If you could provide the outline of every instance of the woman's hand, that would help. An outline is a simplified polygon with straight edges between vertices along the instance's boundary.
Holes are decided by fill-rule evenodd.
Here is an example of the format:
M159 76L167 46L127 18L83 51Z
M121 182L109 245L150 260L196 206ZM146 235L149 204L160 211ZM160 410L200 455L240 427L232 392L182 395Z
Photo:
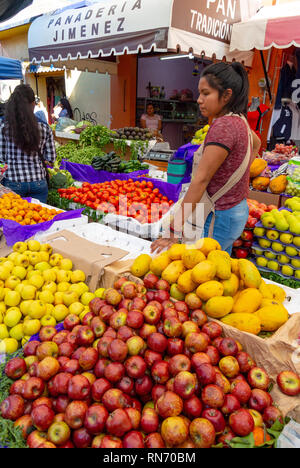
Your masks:
M174 237L170 237L172 238L162 238L158 239L152 243L151 248L151 253L153 253L156 251L157 255L158 254L164 250L168 250L171 246L179 241L180 240Z

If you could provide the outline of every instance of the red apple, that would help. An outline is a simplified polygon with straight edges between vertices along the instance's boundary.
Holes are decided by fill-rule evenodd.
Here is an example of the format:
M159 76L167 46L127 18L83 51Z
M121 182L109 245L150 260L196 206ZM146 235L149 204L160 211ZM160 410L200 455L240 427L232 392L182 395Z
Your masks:
M117 332L120 327L127 325L125 324L129 325L128 320L127 322L128 316L128 312L122 309L120 309L112 314L109 320L109 325Z
M261 412L271 404L269 394L263 390L258 389L254 389L251 391L251 395L248 404L249 408L253 409L257 411Z
M84 400L90 395L91 387L89 380L84 376L82 375L75 375L69 380L68 385L68 395L70 399L77 400Z
M226 377L231 378L232 378L236 377L239 373L240 369L239 370L239 365L237 359L233 356L227 356L222 358L219 362L219 367L221 371Z
M101 320L105 323L108 323L110 318L112 315L116 310L115 308L110 305L105 305L100 309L99 314L99 316Z
M143 448L145 447L142 433L138 431L129 431L123 438L123 448Z
M174 356L179 354L183 354L184 345L184 341L182 339L178 338L169 338L168 340L167 349L166 351L169 356Z
M207 322L208 320L207 316L203 310L199 309L194 309L196 310L193 310L190 317L192 321L194 321L199 327L203 327Z
M125 412L126 412L131 422L132 429L136 430L137 429L139 428L140 424L141 416L141 412L135 408L129 407L130 408L125 408Z
M165 448L165 444L160 434L161 433L156 432L156 433L149 434L145 439L145 447L148 448Z
M251 414L247 409L241 408L230 415L229 420L229 424L231 428L235 434L241 437L245 437L251 433L254 429L254 422L253 418Z
M109 346L114 339L113 337L109 336L102 336L99 340L97 344L97 349L100 356L106 358L110 355L108 355L108 350Z
M210 384L205 387L202 391L201 396L202 402L209 407L216 408L220 408L224 405L225 396L223 391L220 387L216 385Z
M70 332L67 330L62 330L56 334L53 338L52 341L53 341L58 345L66 341L68 337Z
M89 326L80 326L82 327L78 330L77 337L77 344L81 346L87 346L92 345L95 339L95 336L92 330Z
M137 329L141 328L144 322L145 315L144 314L144 313L139 310L130 310L127 315L126 324L128 326L132 328Z
M149 323L144 323L142 327L140 328L139 333L139 337L140 337L144 340L145 340L153 333L157 332L157 329L155 325L147 324Z
M125 365L126 372L129 377L134 378L136 379L141 377L145 374L147 367L145 360L140 356L131 356L126 360L124 365Z
M134 336L132 329L126 325L119 328L117 334L117 339L121 340L125 342L130 338Z
M108 389L103 395L102 398L102 402L103 404L109 412L113 412L115 409L124 408L125 408L126 404L125 394L120 390L115 388L110 388L112 389Z
M74 375L78 372L80 368L78 360L74 359L70 359L64 364L63 365L61 369L64 372L70 373L70 374Z
M10 388L9 393L10 394L16 394L22 396L23 392L25 381L20 379L13 382L13 383Z
M15 380L19 379L26 373L27 369L27 368L25 360L19 357L16 357L10 360L9 360L5 366L5 370L4 370L7 377L13 380Z
M28 437L26 442L29 448L39 448L40 445L46 441L47 435L46 433L41 432L37 430L31 432Z
M57 333L57 330L52 326L44 326L40 329L39 334L39 338L41 342L48 341L52 341L54 337Z
M99 319L101 318L97 316L98 317L93 317L93 318L90 325L96 339L102 337L106 330L106 325L103 320Z
M204 418L210 421L213 425L215 429L216 434L219 434L223 432L226 426L226 423L223 414L218 409L212 408L208 408L203 411L202 416Z
M89 312L85 314L81 321L82 325L82 326L86 326L90 328L91 322L94 317L95 317L94 313L90 312Z
M156 284L159 280L159 278L155 275L152 273L148 273L144 278L144 284L146 288L151 289L155 289Z
M99 315L100 310L105 304L106 306L106 301L102 299L95 297L97 298L92 299L89 303L89 307L91 312L95 315Z
M196 388L196 377L192 373L185 371L181 371L175 376L174 383L174 389L175 393L179 395L181 398L186 399L190 398L195 392Z
M249 354L245 352L241 351L236 355L236 358L239 364L240 370L243 373L248 373L254 366L255 368L255 364L253 360Z
M23 389L23 393L22 395L24 399L29 400L34 400L40 397L43 393L45 388L45 384L43 380L41 378L35 377L30 377L25 383Z
M162 360L162 354L156 352L151 350L152 349L148 349L145 351L144 358L148 368L151 368L155 362L163 361Z
M210 384L214 384L216 381L216 372L214 368L211 364L207 363L204 363L196 368L196 372L198 380L199 383L202 387Z
M213 424L209 420L202 418L195 418L191 423L189 429L190 436L193 442L197 448L210 448L215 442L216 433Z
M125 410L120 408L115 410L108 416L106 423L106 428L108 432L112 435L119 437L123 437L126 432L130 431L132 428L131 422Z
M15 395L10 395L2 401L0 408L0 412L2 417L5 419L9 419L13 421L14 421L21 417L24 413L25 405L24 400L20 395L14 394Z
M228 415L236 411L241 408L241 406L240 402L237 397L231 394L226 394L224 399L224 403L222 407L221 406L221 410L224 415Z
M177 337L181 336L182 332L182 324L178 318L174 317L164 319L163 328L164 334L170 338Z
M147 434L158 431L159 426L159 418L157 413L154 409L150 408L145 408L142 414L141 420L140 424L141 430Z
M135 388L135 393L140 396L143 396L151 394L151 392L153 385L152 379L148 375L144 375L144 376L136 380L135 383L134 390Z
M95 403L89 407L85 415L84 424L85 428L87 429L90 434L99 434L104 430L106 422L108 418L109 414L106 408L102 405Z
M191 359L191 365L194 370L195 370L203 364L212 364L211 359L207 353L200 352L194 354Z
M155 385L154 385L152 389L151 394L152 399L154 402L155 403L166 390L166 386L165 385L157 384Z
M49 441L53 443L58 446L62 446L62 445L66 444L70 437L71 432L69 426L63 421L59 422L53 422L49 428L47 434Z
M230 445L228 444L232 439L236 437L236 434L231 430L229 426L226 426L225 431L224 429L223 434L218 437L217 441L218 445L219 443L223 444L223 448L230 448Z
M218 348L219 352L224 356L235 356L238 352L238 348L237 344L235 340L231 338L223 338Z
M161 315L161 311L159 307L155 304L148 303L143 310L143 314L145 322L151 325L155 325L159 322Z
M76 448L87 448L91 445L92 439L92 437L88 431L85 427L81 427L81 428L74 430L72 434L72 439L74 444Z
M167 391L162 394L160 398L156 401L155 408L156 412L164 419L174 416L178 416L182 412L183 406L183 402L181 398L173 392Z
M98 360L95 366L93 371L95 376L98 378L100 378L104 376L104 372L105 368L111 361L107 359L103 358L102 358Z
M268 375L264 369L257 367L252 367L248 373L247 378L249 383L252 388L255 388L263 390L267 390L269 386L270 382L269 376ZM299 389L300 387L300 379L299 381Z
M289 396L296 396L300 394L300 377L295 373L291 371L283 371L278 374L277 379L277 383L281 391L285 394Z
M204 333L201 332L197 333L192 332L187 335L185 339L185 344L188 349L193 353L201 352L205 352L206 351L210 341L209 336Z
M55 414L53 410L46 405L40 405L32 409L31 416L33 424L38 430L42 431L46 431L51 425L53 421Z
M283 424L283 416L280 410L276 407L272 406L269 406L264 410L263 415L263 420L267 427L270 428L271 428L276 421L279 420L280 423Z
M213 340L216 338L221 337L222 333L222 329L221 325L215 322L208 322L203 325L201 330L208 335L211 340Z
M111 436L104 436L101 442L101 444L100 448L113 449L118 448L122 448L123 446L122 441L120 438Z
M108 354L110 359L114 361L122 362L126 359L128 351L128 347L126 343L123 341L119 339L115 339L109 344L108 349Z
M32 425L32 419L30 415L23 415L14 422L14 427L16 427L20 429L22 433L24 439L26 440L28 436L32 431L34 429Z
M168 342L167 338L163 335L157 332L148 336L147 340L147 344L150 349L159 353L163 353L166 349L167 348Z
M160 361L154 363L151 369L151 376L155 383L163 384L167 382L170 377L168 363L165 361Z
M83 426L84 421L86 413L88 409L88 405L85 401L75 400L70 402L66 409L65 414L65 421L68 426L72 429L78 429Z
M118 382L124 377L125 373L125 368L123 364L119 362L111 362L105 367L104 374L105 379L112 383L116 383Z
M170 296L170 293L166 290L158 290L160 291L156 291L154 296L154 300L159 301L157 302L163 303L165 301L169 300Z
M203 406L200 399L197 396L193 395L189 398L184 400L183 403L183 411L186 416L190 419L192 420L201 416L202 412Z
M69 342L65 342L58 345L59 355L60 356L62 356L70 358L74 351L74 345L73 345Z
M68 393L68 388L69 382L72 377L72 374L67 372L60 372L54 376L52 381L55 394L60 395L67 395Z
M107 379L103 378L99 378L101 379L98 379L92 384L91 389L91 393L93 400L97 402L101 402L103 394L113 386L111 384Z
M209 345L207 348L206 353L209 357L212 365L215 366L217 365L220 359L220 355L218 349L213 346Z
M36 350L39 345L40 345L40 341L34 340L26 343L23 349L23 352L25 357L34 355L36 354Z
M60 395L55 399L53 399L53 408L56 414L57 413L64 413L70 401L67 395Z
M232 382L231 387L231 392L239 401L242 405L246 404L249 400L251 396L251 389L247 382L240 380L242 381L238 381Z
M64 323L64 329L67 330L72 331L75 326L80 324L81 323L80 320L79 316L78 316L74 314L69 314L64 320L63 325ZM57 333L56 329L55 331L55 335Z

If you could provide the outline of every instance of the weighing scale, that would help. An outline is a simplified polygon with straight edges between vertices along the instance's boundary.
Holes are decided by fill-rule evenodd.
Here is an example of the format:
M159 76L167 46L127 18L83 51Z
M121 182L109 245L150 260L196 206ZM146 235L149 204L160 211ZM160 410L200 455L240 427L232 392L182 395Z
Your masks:
M174 155L175 151L170 149L170 146L168 142L160 142L162 143L157 143L150 149L148 153L144 155L143 159L151 160L156 161L168 162L172 157Z

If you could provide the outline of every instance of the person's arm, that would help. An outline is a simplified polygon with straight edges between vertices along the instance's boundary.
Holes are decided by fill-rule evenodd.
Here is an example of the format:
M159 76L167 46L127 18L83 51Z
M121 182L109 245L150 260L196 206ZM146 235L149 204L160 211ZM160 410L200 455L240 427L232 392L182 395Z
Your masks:
M55 142L54 141L53 133L50 127L47 124L47 130L46 141L44 149L44 158L46 162L53 166L56 160L57 155L56 154Z
M162 121L161 117L159 117L158 124L158 131L161 132L162 128Z
M252 129L253 141L253 154L251 158L251 163L253 162L255 158L259 156L259 152L261 145L261 141L260 139L254 131Z
M145 128L143 129L147 128L145 116L143 115L142 114L140 121L141 128Z
M223 163L228 155L228 150L220 146L214 145L208 145L205 149L196 173L184 198L180 209L177 211L171 224L171 239L159 239L154 242L151 247L152 252L157 251L157 254L166 248L176 241L176 233L181 233L184 225L186 221L195 209L197 205L200 201L206 189L214 175Z

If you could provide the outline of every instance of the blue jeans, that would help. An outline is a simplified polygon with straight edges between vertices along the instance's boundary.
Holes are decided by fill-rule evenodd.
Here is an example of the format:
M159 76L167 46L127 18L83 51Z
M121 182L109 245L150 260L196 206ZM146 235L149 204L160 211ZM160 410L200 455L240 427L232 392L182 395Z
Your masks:
M219 242L223 250L227 251L231 256L232 250L233 242L239 238L243 231L249 215L249 207L245 198L241 203L230 209L221 211L216 209L215 214L215 221L213 234L213 238ZM209 229L212 218L212 212L207 218L204 229L204 237L208 237Z
M48 187L46 179L42 180L28 182L18 182L14 181L4 178L2 184L13 191L18 194L22 197L31 197L37 199L42 203L47 203L48 193Z

